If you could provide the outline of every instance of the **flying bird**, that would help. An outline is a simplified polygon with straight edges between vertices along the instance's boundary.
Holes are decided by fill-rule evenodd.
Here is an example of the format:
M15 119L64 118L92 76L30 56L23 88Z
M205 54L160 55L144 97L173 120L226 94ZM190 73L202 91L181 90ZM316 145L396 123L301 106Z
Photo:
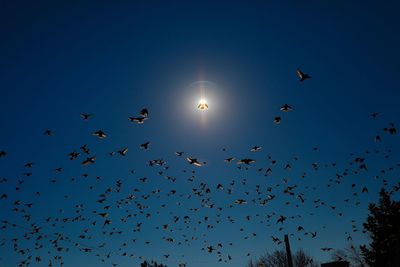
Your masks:
M81 154L74 151L73 152L66 155L70 157L70 160L72 160L76 158L81 155Z
M127 151L128 151L128 147L127 147L122 150L117 151L121 156L125 156Z
M144 120L148 119L148 117L128 117L128 119L132 122L137 122L139 124L143 124Z
M87 120L95 114L82 114L81 112L80 116L84 119L82 120Z
M246 159L242 159L236 163L238 164L242 164L243 163L247 165L251 165L249 164L255 162L255 160L251 159L244 158Z
M94 155L93 157L89 157L84 161L80 164L84 166L85 166L89 164L90 163L95 163L95 161L94 161L96 157Z
M198 105L198 109L201 110L208 110L208 108L209 108L207 103L201 103Z
M190 164L193 164L197 166L202 166L202 164L198 162L199 161L195 158L192 158L188 157L186 159L188 160Z
M103 131L100 130L98 131L91 134L97 136L101 139L107 137L107 136Z
M285 112L289 110L293 110L295 109L290 106L286 104L280 108L280 110Z
M237 199L239 200L235 200L235 203L240 204L247 204L248 202L242 199Z
M142 148L146 150L150 149L149 148L150 143L151 144L150 142L146 142L146 143L140 145L140 148Z
M229 163L236 158L232 157L231 157L226 159L225 158L224 162L228 162Z
M279 124L281 121L281 117L275 117L274 119L274 123Z
M147 108L143 108L140 113L140 116L148 118L149 117L149 113Z
M373 113L368 117L373 118L375 118L380 115L382 114L379 113Z
M297 72L300 78L300 80L298 81L302 82L307 79L311 78L311 76L307 74L305 74L299 69L297 69Z
M262 147L260 146L254 146L253 149L252 147L250 151L254 151L252 152L260 150Z

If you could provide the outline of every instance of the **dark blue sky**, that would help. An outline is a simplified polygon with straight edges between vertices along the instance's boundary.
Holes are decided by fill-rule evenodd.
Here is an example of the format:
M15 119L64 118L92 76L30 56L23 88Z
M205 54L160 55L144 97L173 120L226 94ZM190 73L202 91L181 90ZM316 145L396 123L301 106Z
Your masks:
M0 6L0 96L1 114L0 149L8 153L0 159L0 178L7 178L8 182L0 184L0 194L6 193L9 198L1 200L2 219L27 227L34 222L48 234L57 232L85 245L96 246L107 241L105 249L87 254L69 244L70 252L57 253L45 240L43 249L33 251L31 241L21 241L21 247L31 247L34 257L40 255L48 263L48 249L53 255L63 255L66 266L102 266L96 253L114 252L106 264L117 263L123 266L135 266L141 259L119 256L125 251L175 266L177 262L186 262L188 266L220 266L218 254L201 251L205 246L223 244L222 259L232 256L231 266L244 266L249 258L280 247L271 241L270 235L282 238L284 233L291 234L293 250L302 247L322 263L330 259L329 253L321 252L320 247L344 248L347 244L345 232L351 232L354 245L368 242L366 235L361 233L361 223L365 221L368 202L376 200L384 176L390 186L397 183L399 138L381 130L391 122L399 124L400 21L398 16L399 4L395 2L353 1L276 3L272 1L234 2L145 2L74 3L1 1ZM123 182L121 193L113 192L109 199L111 225L105 227L124 230L123 235L111 236L101 234L103 219L91 212L103 210L104 205L95 202L106 189L115 186L117 179ZM126 196L138 187L137 201L150 207L126 223L119 222L127 209L137 214L136 203L119 210L114 201ZM84 204L82 216L98 223L96 227L85 221L59 223L54 227L43 218L62 218L74 216L76 204ZM328 181L349 168L357 171L358 165L347 165L357 156L365 158L368 171L346 176L340 185ZM84 144L88 144L97 162L89 166L80 166L86 154L71 162L66 155ZM33 219L28 223L20 213L12 211L15 200L34 204L28 211ZM127 116L136 116L144 106L150 110L150 118L141 125L130 123ZM265 196L269 186L276 197L266 206L255 205L250 200ZM1 257L4 266L13 266L25 257L13 252ZM238 170L235 162L242 158L253 158L258 161L248 171ZM211 109L205 112L196 110L202 85ZM296 195L303 193L307 200L296 207L300 199L281 193L287 186L295 186ZM8 240L24 234L24 229L1 230L0 237ZM163 158L171 168L148 167L147 160ZM199 188L203 182L212 192L202 197L194 195L192 189ZM278 161L271 175L266 178L263 174L270 164L267 154ZM281 232L276 221L279 216L303 216L287 220ZM296 71L297 67L311 75L311 79L300 83ZM208 163L200 167L188 165L186 155ZM202 206L201 198L209 198L221 211ZM301 224L307 232L319 232L315 239L296 230ZM314 208L317 198L336 208L335 212L327 206ZM129 147L126 157L106 153ZM101 129L109 136L102 140L90 134ZM192 218L191 223L173 222L173 216ZM7 241L0 255L12 252L12 242ZM296 109L285 113L278 110L286 103ZM154 228L169 223L174 233ZM78 238L84 229L89 229L90 240ZM140 197L158 189L162 191L146 200ZM181 234L197 238L188 246ZM187 182L191 170L196 170L195 182ZM96 114L87 121L82 120L80 113ZM233 203L235 199L249 200L243 207ZM232 180L236 181L232 195L226 193ZM273 213L271 226L267 226L265 214ZM138 222L144 222L140 232L131 232ZM147 141L151 142L148 152L138 147ZM234 155L236 161L227 165L222 160ZM383 114L374 120L368 116L375 111ZM35 162L31 171L24 168L26 162ZM249 152L254 145L263 147L261 151ZM185 151L183 158L176 157L174 151ZM177 239L173 244L165 241L163 236ZM373 142L376 135L382 136L383 143ZM47 128L53 131L53 136L42 135ZM210 222L198 224L205 216L210 217ZM224 191L215 190L217 184L225 185ZM262 195L256 194L256 184L261 186ZM282 169L288 162L292 167L291 171ZM165 175L177 178L176 182L165 179ZM167 193L174 188L176 195L167 197ZM369 193L360 193L364 185L369 189ZM272 119L282 116L279 126ZM29 178L22 175L27 171L34 173ZM319 167L316 172L310 163L317 163ZM60 174L53 171L58 167L64 168ZM360 229L353 234L352 223ZM143 177L149 178L145 184L138 180ZM232 215L234 225L225 219ZM214 224L214 229L206 229L207 224ZM144 218L146 213L152 213L151 219ZM196 214L189 208L201 208ZM125 241L129 245L118 250ZM337 166L323 167L334 162Z

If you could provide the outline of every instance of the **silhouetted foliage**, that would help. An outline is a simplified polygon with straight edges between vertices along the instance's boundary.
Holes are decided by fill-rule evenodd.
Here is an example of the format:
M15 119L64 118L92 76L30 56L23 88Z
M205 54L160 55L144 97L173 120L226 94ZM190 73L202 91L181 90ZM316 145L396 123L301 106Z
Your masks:
M369 245L369 247L365 246L361 246L361 250L364 258L367 264L373 267L399 266L400 258L400 201L392 201L389 193L384 188L380 192L379 206L373 203L370 203L369 208L370 214L368 215L367 222L363 224L364 228L369 234L372 241Z
M348 261L351 265L353 267L364 267L368 266L365 261L361 252L361 250L359 246L351 245L350 246L344 249L338 249L333 252L331 256L333 260L338 261Z
M247 267L288 267L286 254L286 250L277 250L271 253L268 252L262 256L257 259L249 261ZM311 256L306 254L302 249L300 249L292 256L293 260L294 267L318 267L318 265Z
M145 261L142 263L141 262L141 267L167 267L167 265L159 264L156 262L152 260L151 262Z

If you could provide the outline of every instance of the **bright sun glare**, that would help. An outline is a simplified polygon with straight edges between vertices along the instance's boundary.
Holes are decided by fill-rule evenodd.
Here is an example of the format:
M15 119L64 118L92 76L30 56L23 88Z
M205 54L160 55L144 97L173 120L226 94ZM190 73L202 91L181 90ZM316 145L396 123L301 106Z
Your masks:
M201 99L199 103L202 104L206 104L207 103L205 99Z

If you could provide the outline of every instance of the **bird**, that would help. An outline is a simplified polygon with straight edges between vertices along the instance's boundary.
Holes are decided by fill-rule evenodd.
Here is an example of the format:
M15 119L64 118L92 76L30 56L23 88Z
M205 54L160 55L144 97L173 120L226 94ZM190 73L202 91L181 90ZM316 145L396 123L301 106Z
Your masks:
M128 117L128 119L132 122L137 122L139 124L143 124L144 120L148 119L148 117Z
M84 166L85 166L89 164L90 163L95 163L95 161L94 161L96 157L94 155L93 157L89 157L84 161L80 164Z
M97 136L101 139L107 137L107 136L103 131L100 130L98 131L91 134Z
M311 76L307 74L305 74L299 69L297 69L297 72L300 78L300 80L298 81L302 82L307 79L311 78Z
M80 116L84 119L82 120L87 120L91 117L95 115L93 114L85 114L81 113Z
M142 148L146 150L150 149L149 148L150 143L151 144L150 142L146 142L146 143L140 145L140 148Z
M122 150L117 151L121 156L125 156L127 151L128 151L128 147L127 147Z
M243 163L247 165L250 165L250 163L257 162L255 160L246 158L244 159L242 159L237 162L237 164L241 164Z
M281 117L277 116L279 117L275 117L274 119L274 123L279 124L281 121Z
M280 110L285 112L289 110L293 110L295 109L290 106L286 104L284 105L280 108Z
M72 160L80 156L82 154L75 152L77 151L74 151L66 155L70 157L70 160Z
M4 157L8 154L4 151L0 151L0 158L3 157Z
M108 215L109 217L109 213L98 213L97 215L105 219Z
M282 216L278 216L281 217L277 220L276 224L277 223L281 222L283 224L286 219L286 217Z
M189 160L189 164L193 164L197 166L202 166L202 164L198 162L199 161L195 158L193 158L187 157L188 158L186 158L188 162Z
M380 115L382 114L379 113L373 113L368 117L373 118L375 118Z
M386 131L393 135L394 134L396 134L396 128L394 128L394 124L393 123L391 128L385 128L387 127L383 128L383 132L384 130L386 133Z
M198 105L198 109L201 110L208 110L208 108L209 108L207 103L201 103Z
M90 150L87 146L87 144L84 145L79 148L82 149L86 154L90 154Z
M252 151L256 151L261 149L263 147L259 146L254 146L254 147L249 150Z
M140 113L140 116L148 118L149 117L149 113L147 108L143 108Z
M176 155L181 156L182 156L184 152L175 152Z
M226 159L223 161L229 163L236 158L232 157L231 157Z
M46 130L44 133L44 135L52 135L52 131L50 130Z

